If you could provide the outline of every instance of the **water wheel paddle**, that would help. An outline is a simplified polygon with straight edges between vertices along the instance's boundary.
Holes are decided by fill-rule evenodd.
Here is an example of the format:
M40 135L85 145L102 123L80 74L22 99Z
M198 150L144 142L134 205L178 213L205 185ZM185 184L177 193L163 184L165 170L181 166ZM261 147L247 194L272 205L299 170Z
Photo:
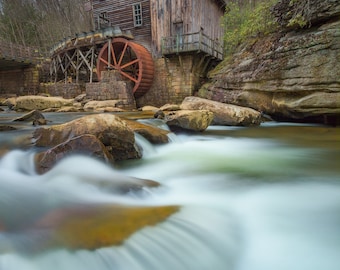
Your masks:
M114 38L111 42L107 42L102 48L99 53L97 63L97 72L98 78L100 81L102 71L113 69L117 70L125 78L134 84L133 91L135 97L139 97L143 95L148 91L152 84L154 73L154 63L151 55L147 49L141 45L129 40L122 38Z

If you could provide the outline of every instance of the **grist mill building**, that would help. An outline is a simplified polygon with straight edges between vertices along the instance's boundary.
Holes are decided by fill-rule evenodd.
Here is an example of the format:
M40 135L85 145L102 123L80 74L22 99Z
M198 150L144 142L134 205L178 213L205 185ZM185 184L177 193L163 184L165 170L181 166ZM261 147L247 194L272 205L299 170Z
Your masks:
M75 37L66 38L53 48L52 66L51 72L57 82L61 79L78 83L82 81L88 82L87 89L93 84L102 80L106 70L116 70L127 83L131 85L133 94L138 106L149 105L161 106L167 103L180 103L184 97L192 95L197 91L208 71L221 61L223 56L222 42L223 38L223 30L221 26L221 18L224 13L225 1L219 0L93 0L86 3L86 9L92 13L95 31L80 34Z

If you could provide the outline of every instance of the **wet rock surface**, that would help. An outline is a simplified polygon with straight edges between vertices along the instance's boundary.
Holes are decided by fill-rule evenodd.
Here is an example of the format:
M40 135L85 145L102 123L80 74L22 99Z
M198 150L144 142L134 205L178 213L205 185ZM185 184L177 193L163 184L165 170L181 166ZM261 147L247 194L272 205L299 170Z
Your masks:
M166 123L171 129L176 131L179 130L185 130L197 132L201 132L207 129L212 122L214 117L213 113L207 110L179 110L181 111L176 111L166 114L165 119Z
M124 121L115 115L107 114L96 114L82 117L64 124L51 126L47 128L39 128L34 131L33 138L37 147L53 147L63 143L71 139L85 134L94 135L105 147L109 153L113 156L115 160L122 160L140 158L141 154L135 142L133 131L128 127Z
M192 110L207 110L213 113L214 117L212 123L216 125L227 125L244 126L259 125L261 122L261 113L253 109L248 108L229 104L225 104L220 102L213 101L197 97L188 97L183 100L181 105L181 109Z
M115 160L102 143L98 140L96 136L87 134L72 138L49 149L45 151L37 153L35 158L37 173L45 173L56 165L56 163L67 156L71 155L80 154L90 156L105 161L105 162L113 164Z

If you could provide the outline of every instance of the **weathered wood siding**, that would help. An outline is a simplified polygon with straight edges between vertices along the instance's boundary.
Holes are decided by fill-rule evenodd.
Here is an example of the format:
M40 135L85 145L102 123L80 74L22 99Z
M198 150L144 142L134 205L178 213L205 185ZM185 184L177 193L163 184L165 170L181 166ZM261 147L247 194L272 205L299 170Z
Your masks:
M150 0L93 0L93 16L96 24L99 15L105 12L107 13L107 18L112 26L116 25L120 27L122 31L131 31L136 41L151 50L151 29L150 6ZM142 26L138 27L134 27L133 9L133 5L138 3L142 3L142 12L143 22Z
M223 15L224 11L222 7L224 1L218 0L151 0L147 1L117 0L93 0L94 14L94 18L103 12L107 12L107 17L110 21L112 25L118 25L124 31L130 30L134 36L136 41L147 47L152 53L154 57L155 69L153 84L147 93L136 100L138 106L148 105L152 104L158 106L164 105L166 103L180 103L186 96L193 95L201 83L201 79L206 75L208 65L211 58L203 51L197 51L193 53L174 54L166 58L162 58L162 38L176 35L197 33L201 31L211 39L217 39L222 40L223 31L221 28L220 20ZM142 3L143 15L143 25L140 27L134 27L133 13L133 4Z
M111 25L118 25L124 31L130 31L138 42L145 46L151 51L154 56L160 56L161 50L161 38L171 36L178 34L183 34L194 33L201 30L213 39L218 39L222 40L223 31L221 27L220 19L224 12L221 6L221 1L213 0L135 0L93 0L93 14L96 26L99 15L105 12ZM133 17L133 5L137 3L142 3L143 25L140 27L135 27Z
M160 1L151 1L151 6L150 10L151 14L151 21L152 43L152 51L154 55L160 56L161 48L161 38L165 36L170 36L171 18L171 1L158 0Z
M151 1L151 21L152 45L154 54L160 54L161 48L161 38L181 34L186 34L198 32L201 30L211 38L215 40L217 39L222 40L223 34L223 30L221 27L221 18L223 15L224 11L219 2L215 0L160 0L156 1Z
M199 14L195 14L191 15L195 18L195 16L200 16L200 23L204 33L214 40L218 39L219 40L223 40L223 37L224 31L221 25L221 19L224 14L224 9L220 9L222 8L217 4L215 0L200 0L194 2L201 5L195 9ZM195 26L196 25L194 22L193 26ZM197 20L197 24L197 26L199 22ZM196 28L196 30L200 30L198 29Z

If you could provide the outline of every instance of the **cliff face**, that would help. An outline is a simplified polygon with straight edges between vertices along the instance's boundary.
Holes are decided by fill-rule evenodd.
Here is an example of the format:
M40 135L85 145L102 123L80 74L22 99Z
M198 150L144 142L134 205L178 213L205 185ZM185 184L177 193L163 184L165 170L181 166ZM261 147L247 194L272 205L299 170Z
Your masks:
M213 74L210 83L202 87L198 94L202 97L223 102L250 107L270 115L275 119L281 120L294 119L301 121L308 120L319 121L325 118L334 119L339 119L340 112L340 6L337 0L281 0L272 10L282 28L280 32L253 41L243 46L240 50L221 65ZM305 23L307 28L302 29L297 26L301 21Z

